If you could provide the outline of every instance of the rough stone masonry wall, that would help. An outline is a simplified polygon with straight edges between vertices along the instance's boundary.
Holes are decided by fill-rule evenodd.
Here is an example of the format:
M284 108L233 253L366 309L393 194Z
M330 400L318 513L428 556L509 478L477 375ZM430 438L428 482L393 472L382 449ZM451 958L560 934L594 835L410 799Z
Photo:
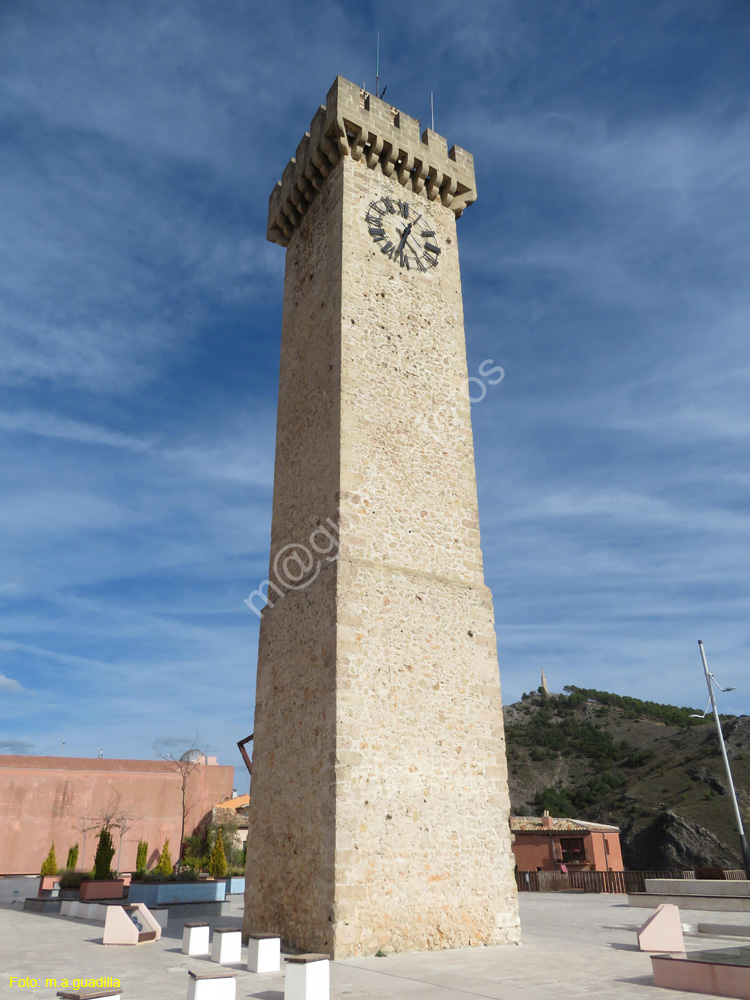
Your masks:
M338 568L336 822L334 953L340 955L467 946L517 941L519 929L508 818L509 808L500 687L491 595L483 583L455 218L449 207L408 190L358 160L344 159L342 311L341 553ZM428 219L442 249L439 266L424 273L406 270L384 256L368 234L364 219L368 204L384 195L405 200Z
M271 559L287 545L303 543L329 515L340 530L340 558L316 568L300 589L286 589L263 614L259 653L245 931L280 931L287 944L341 956L518 941L519 929L508 820L509 804L491 595L483 583L455 219L474 196L471 156L430 132L420 141L417 123L338 79L270 201L269 238L288 246ZM381 254L364 224L367 204L385 193L408 201L433 219L442 252L439 267L424 274L407 272Z
M269 588L270 603L261 613L247 856L244 932L280 932L285 945L324 953L332 948L330 917L333 903L335 701L336 697L336 563L323 561L298 581L315 527L338 518L340 430L341 186L333 177L294 235L287 252L282 333ZM325 549L328 543L322 536L317 547Z

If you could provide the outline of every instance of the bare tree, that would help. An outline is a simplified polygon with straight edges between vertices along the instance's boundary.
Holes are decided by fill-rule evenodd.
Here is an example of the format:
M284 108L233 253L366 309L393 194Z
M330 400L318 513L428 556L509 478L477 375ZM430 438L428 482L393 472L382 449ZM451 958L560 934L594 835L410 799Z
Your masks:
M96 829L118 829L120 838L117 869L120 870L122 842L125 835L135 824L140 818L133 815L129 807L121 801L121 796L118 791L110 802L95 816L82 820L75 829L82 833L84 839L83 846L82 865L85 865L86 833Z
M78 824L74 826L74 829L82 834L83 838L83 848L80 861L81 867L85 869L85 864L86 842L87 833L94 829L99 825L96 819L82 819Z
M160 758L171 763L179 774L181 779L181 830L177 864L177 872L181 870L182 855L185 832L186 816L193 804L187 797L187 789L190 776L200 765L206 761L207 756L206 747L199 747L199 739L197 731L189 747L182 753L178 759L170 753L160 750L156 741L153 745L154 750Z

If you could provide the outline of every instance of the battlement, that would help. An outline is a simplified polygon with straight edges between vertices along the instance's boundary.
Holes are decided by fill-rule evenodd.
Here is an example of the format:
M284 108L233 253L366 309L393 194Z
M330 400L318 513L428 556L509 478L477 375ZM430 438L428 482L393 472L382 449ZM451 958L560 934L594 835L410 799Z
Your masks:
M288 163L270 196L267 239L286 247L298 223L342 156L364 161L370 169L380 169L387 178L395 174L399 183L452 209L457 218L476 199L475 178L472 154L455 145L448 149L446 139L428 128L420 136L418 120L402 113L387 103L339 76L327 94L326 104L319 107L293 158Z

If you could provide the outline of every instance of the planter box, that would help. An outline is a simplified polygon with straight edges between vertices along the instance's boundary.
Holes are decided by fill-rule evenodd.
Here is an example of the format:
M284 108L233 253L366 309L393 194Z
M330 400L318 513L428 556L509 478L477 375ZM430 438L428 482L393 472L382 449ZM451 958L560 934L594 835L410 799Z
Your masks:
M226 881L216 881L184 882L135 882L130 885L129 898L132 903L138 902L143 903L147 906L200 902L221 902L225 900L226 894Z
M226 890L227 894L240 894L245 892L245 876L228 876L226 880Z
M124 879L108 879L106 880L84 880L81 884L78 897L82 900L111 899L121 899L123 895Z
M59 889L59 882L60 876L56 875L52 876L40 876L38 895L39 897L46 896L50 896L53 890Z

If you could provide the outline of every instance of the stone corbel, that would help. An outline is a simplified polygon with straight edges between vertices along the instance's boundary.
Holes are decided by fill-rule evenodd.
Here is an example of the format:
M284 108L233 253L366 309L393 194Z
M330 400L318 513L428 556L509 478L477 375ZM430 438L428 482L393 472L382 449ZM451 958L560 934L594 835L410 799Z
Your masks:
M402 185L406 185L411 179L411 174L414 163L412 155L409 152L399 151L400 160L396 169L399 182Z
M343 153L340 148L340 142L334 143L330 137L324 137L321 141L320 148L323 154L329 160L331 170L338 163L342 155L346 155L348 151L348 142ZM345 142L346 137L344 136Z
M384 141L382 136L376 136L371 133L369 135L369 144L366 156L368 168L372 168L376 167L380 159L383 148Z
M434 201L438 196L440 192L440 188L443 182L443 176L442 172L433 167L430 167L429 172L429 179L427 183L427 196L429 200Z
M355 129L354 139L350 143L350 155L355 160L361 159L368 140L369 134L363 130L360 126L356 126Z
M313 161L313 157L312 157L305 168L304 173L306 177L316 192L320 191L322 184L322 179L319 170Z
M388 178L392 175L398 159L398 150L393 147L393 145L386 143L384 146L384 151L381 156L380 161L383 174Z
M327 178L330 174L331 166L322 150L323 143L331 140L326 140L324 139L321 144L321 148L314 150L312 156L312 162L315 166L323 178Z
M282 212L290 221L292 228L296 227L299 223L301 217L291 202L288 199L282 206Z
M453 178L444 175L444 180L440 192L442 204L446 207L450 207L456 191L457 185L457 181Z
M414 160L415 171L412 176L412 186L415 193L421 193L424 188L427 175L427 165L422 161Z
M338 147L339 156L347 156L350 152L349 139L348 139L346 126L342 118L338 118L336 122L335 131L335 140Z
M307 208L307 204L301 191L296 186L290 190L289 198L300 216L304 214Z

